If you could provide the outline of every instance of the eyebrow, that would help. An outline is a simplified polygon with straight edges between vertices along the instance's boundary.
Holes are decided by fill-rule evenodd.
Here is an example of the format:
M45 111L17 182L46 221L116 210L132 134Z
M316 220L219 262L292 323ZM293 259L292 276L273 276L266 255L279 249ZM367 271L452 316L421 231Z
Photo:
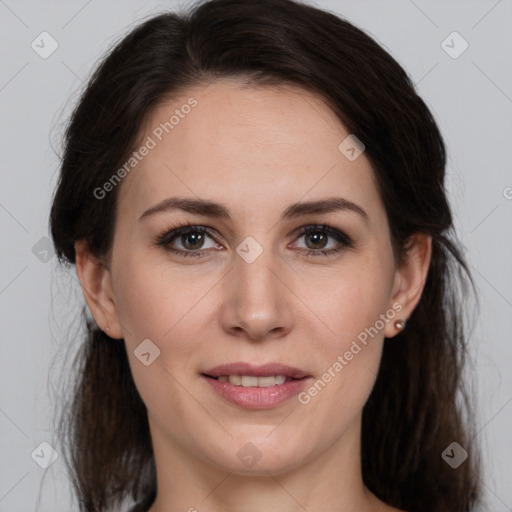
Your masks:
M189 213L227 220L231 220L228 208L222 204L206 200L178 197L173 197L164 200L148 209L140 216L138 221L156 214L175 209L179 209ZM292 204L285 209L281 216L281 220L292 219L311 214L318 214L329 213L339 211L351 211L360 215L367 224L369 220L368 214L358 205L346 199L338 197L332 197L316 201L300 202Z

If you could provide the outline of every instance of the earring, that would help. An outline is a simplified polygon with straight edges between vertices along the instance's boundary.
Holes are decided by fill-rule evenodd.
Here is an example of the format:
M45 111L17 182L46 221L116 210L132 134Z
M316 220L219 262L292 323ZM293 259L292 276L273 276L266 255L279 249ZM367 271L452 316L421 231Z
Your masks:
M106 330L107 331L111 330L110 329L107 325Z
M395 328L396 328L401 331L402 330L404 329L406 324L406 320L396 320L394 324Z

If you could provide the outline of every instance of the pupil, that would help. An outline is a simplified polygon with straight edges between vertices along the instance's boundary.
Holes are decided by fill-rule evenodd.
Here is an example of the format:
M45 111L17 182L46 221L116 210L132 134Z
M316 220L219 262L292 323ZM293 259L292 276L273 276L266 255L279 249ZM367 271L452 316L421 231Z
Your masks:
M318 234L318 231L317 233L310 235L309 234L308 240L314 240L313 243L313 245L318 244L324 242L321 246L322 248L323 246L324 248L326 239L325 234ZM315 248L319 248L317 247L312 247Z
M203 238L203 234L201 233L196 232L192 232L184 235L182 235L182 242L184 246L190 249L198 249L202 244ZM198 247L193 247L196 246Z

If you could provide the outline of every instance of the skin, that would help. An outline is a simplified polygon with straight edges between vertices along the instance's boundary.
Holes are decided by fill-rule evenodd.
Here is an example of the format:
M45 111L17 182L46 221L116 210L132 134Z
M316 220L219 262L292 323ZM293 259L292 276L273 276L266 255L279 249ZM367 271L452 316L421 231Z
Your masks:
M147 409L157 468L158 496L150 512L201 510L212 512L269 510L291 511L396 511L375 497L363 484L360 461L361 412L374 384L384 343L399 332L393 320L408 318L420 299L431 257L431 237L416 234L406 262L398 268L394 260L387 219L370 164L364 153L351 162L337 148L349 133L320 98L299 88L243 86L234 81L225 80L188 90L181 98L157 106L141 132L142 141L192 95L199 103L124 179L119 192L113 249L108 262L91 255L84 240L76 243L77 271L89 306L97 324L113 338L124 338L135 383ZM199 373L223 362L247 361L256 364L278 362L301 368L311 375L309 386L318 380L359 335L395 304L403 309L307 404L300 403L296 396L269 410L247 410L228 403L213 392ZM185 259L154 243L157 236L186 223L211 227L216 237L205 236L203 257ZM218 219L173 209L139 219L146 210L172 196L206 199L225 204L232 220ZM302 226L324 223L351 236L355 244L329 256L306 256L305 249L321 247L323 243L299 232ZM367 213L367 221L355 211L345 210L280 220L281 212L291 204L335 196L354 202ZM162 353L147 367L133 353L143 339L150 339ZM254 238L264 251L250 264L235 251L248 235ZM249 442L257 447L262 459L247 468L236 455ZM339 246L337 240L329 236L326 249ZM172 246L186 251L178 236Z

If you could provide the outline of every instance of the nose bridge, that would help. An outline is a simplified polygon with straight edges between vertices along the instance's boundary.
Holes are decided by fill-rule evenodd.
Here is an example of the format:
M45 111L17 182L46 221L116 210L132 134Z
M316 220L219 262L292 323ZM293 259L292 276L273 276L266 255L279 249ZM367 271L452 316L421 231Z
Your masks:
M250 240L246 239L237 247L237 253L238 257L235 263L235 273L240 287L243 287L251 295L257 296L268 294L272 295L271 291L275 286L275 275L269 270L276 265L276 259L271 247L260 244L250 236Z
M233 270L229 274L230 284L228 292L230 296L225 302L224 328L230 330L244 330L250 338L261 338L265 336L272 330L287 331L290 326L289 306L285 287L276 274L282 273L278 260L272 247L265 247L265 243L259 243L254 237L247 237L237 246Z
M259 303L261 307L266 304L270 307L277 299L277 286L275 274L271 270L277 263L274 252L267 237L265 242L259 243L255 238L248 236L236 247L237 256L234 267L234 277L237 283L237 288L241 293L240 299L255 305Z

